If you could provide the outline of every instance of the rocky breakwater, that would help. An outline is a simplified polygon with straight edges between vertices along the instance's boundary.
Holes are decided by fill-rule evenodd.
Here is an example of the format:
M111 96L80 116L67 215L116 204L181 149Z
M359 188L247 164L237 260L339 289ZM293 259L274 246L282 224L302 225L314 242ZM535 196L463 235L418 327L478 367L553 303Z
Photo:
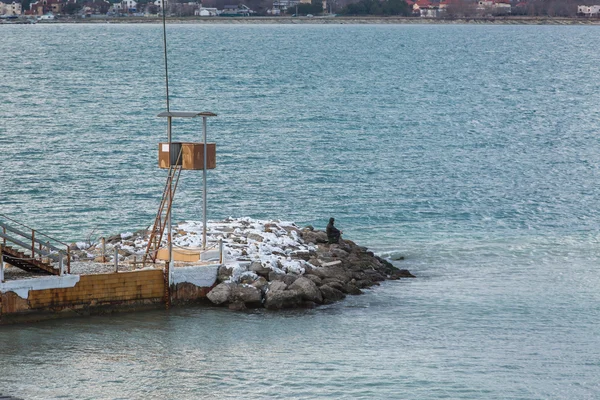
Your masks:
M272 222L257 225L255 220L249 230L236 229L236 233L241 234L235 240L240 246L230 248L230 255L237 255L237 262L224 264L219 268L217 284L207 295L208 299L216 305L227 306L231 309L240 310L247 308L262 307L269 309L278 309L302 307L313 307L323 304L329 304L343 299L348 295L360 295L363 289L374 286L387 279L415 278L408 270L398 269L387 261L377 256L366 248L345 239L338 244L328 244L326 233L309 227L301 229L294 225Z

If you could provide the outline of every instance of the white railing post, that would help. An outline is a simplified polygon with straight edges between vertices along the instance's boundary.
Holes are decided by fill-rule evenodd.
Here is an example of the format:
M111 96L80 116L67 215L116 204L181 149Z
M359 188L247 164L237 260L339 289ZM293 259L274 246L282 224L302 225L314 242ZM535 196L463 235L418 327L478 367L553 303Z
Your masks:
M4 262L3 253L0 252L0 283L3 283L4 281Z
M115 246L114 249L114 260L115 272L118 272L118 260L119 262L118 246Z
M61 253L59 251L59 275L62 276L63 276L64 272L64 259Z

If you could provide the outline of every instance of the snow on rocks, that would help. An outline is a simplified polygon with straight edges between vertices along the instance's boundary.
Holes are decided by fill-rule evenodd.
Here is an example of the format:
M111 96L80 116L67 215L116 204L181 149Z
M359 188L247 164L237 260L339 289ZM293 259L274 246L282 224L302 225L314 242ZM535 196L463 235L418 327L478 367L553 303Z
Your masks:
M292 222L255 220L247 218L208 223L207 231L208 245L222 239L224 245L225 261L218 271L217 284L206 296L215 304L237 310L262 306L269 309L301 307L312 307L322 304L328 304L342 299L348 294L361 294L361 289L377 285L379 281L413 276L408 271L399 269L348 239L338 244L329 244L325 232L308 227L302 229ZM202 224L197 222L183 222L175 228L174 243L179 246L191 246L198 247L202 245Z

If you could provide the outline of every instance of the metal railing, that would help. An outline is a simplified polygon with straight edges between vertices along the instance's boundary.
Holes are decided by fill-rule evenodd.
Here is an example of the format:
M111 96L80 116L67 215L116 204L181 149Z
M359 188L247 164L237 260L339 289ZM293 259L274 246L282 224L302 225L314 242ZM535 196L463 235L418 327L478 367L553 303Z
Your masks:
M27 251L31 253L30 259L38 261L42 263L49 264L55 262L59 264L59 270L61 275L63 274L65 257L66 261L67 273L70 273L70 260L71 258L69 245L45 234L40 232L5 215L0 214L0 238L5 246L9 243Z

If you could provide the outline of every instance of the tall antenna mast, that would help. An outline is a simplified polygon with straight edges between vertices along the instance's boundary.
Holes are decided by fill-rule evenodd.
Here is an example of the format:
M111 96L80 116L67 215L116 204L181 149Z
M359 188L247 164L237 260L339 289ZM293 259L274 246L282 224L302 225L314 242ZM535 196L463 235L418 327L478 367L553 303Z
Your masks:
M166 92L166 104L167 112L171 111L170 110L169 99L169 89L168 68L167 49L166 26L166 20L165 1L167 0L162 0L162 5L163 27L163 38L164 56L165 70Z

